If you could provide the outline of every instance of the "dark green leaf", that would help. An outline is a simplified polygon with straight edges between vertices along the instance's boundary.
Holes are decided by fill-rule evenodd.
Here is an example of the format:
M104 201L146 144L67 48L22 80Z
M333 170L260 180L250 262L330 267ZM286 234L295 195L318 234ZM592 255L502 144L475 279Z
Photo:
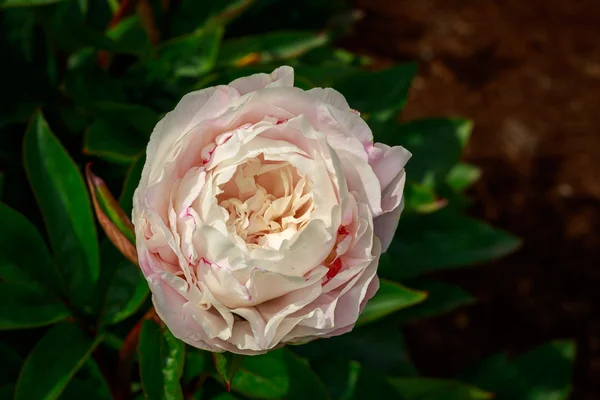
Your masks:
M341 355L346 359L357 361L369 368L377 370L386 375L417 376L417 371L409 356L405 341L398 326L394 321L398 318L394 316L363 327L358 327L343 335L331 338L316 340L301 346L294 346L293 351L309 359L312 365L328 365L333 354Z
M438 182L443 180L458 161L464 147L469 139L473 123L467 120L447 118L428 118L414 121L400 125L378 139L390 145L401 145L411 152L412 156L406 168L407 176L410 180L422 183L428 179Z
M220 377L225 385L228 391L231 389L231 383L237 371L241 366L244 359L244 355L235 354L227 352L222 353L213 353L214 364L217 372Z
M138 267L122 257L118 257L116 270L107 291L103 314L102 315L101 324L106 325L115 324L129 317L139 310L146 300L149 293L149 288L147 283Z
M305 360L299 358L288 350L279 349L260 356L245 357L242 365L234 376L232 383L232 390L252 398L267 399L274 399L285 398L291 400L303 400L307 399L316 400L329 398L323 384Z
M325 45L329 39L327 35L318 33L302 31L283 31L251 36L246 36L229 40L224 42L221 48L217 62L218 66L235 66L239 67L259 63L270 63L281 60L297 57L314 48Z
M67 291L74 304L81 305L88 299L90 289L98 277L99 271L99 258L96 231L90 203L83 179L77 167L49 128L41 113L38 112L28 128L24 141L24 153L25 165L30 182L44 216L50 240L56 260L66 284Z
M435 192L431 188L426 185L412 182L407 182L404 189L405 211L406 212L428 213L436 211L442 208L446 205L446 201L443 199L439 199Z
M100 158L106 161L111 162L129 165L139 157L147 144L147 140L116 121L102 118L99 118L94 120L85 133L83 153Z
M141 383L146 396L149 400L156 399L165 399L169 400L184 399L179 382L183 372L185 356L185 345L173 336L166 328L162 328L155 320L143 320L138 347Z
M107 36L115 41L118 45L122 52L142 56L147 56L153 53L153 47L138 15L133 15L124 19L107 31Z
M126 177L121 194L119 198L119 202L123 210L127 215L131 214L133 203L133 197L135 190L139 184L141 177L142 172L146 159L144 154L136 159L134 163L130 167L127 173Z
M493 393L486 392L473 386L468 385L461 382L449 380L415 377L409 378L392 378L388 380L394 388L407 400L485 400L495 398Z
M405 322L410 320L426 318L446 313L458 308L475 302L477 299L460 287L442 282L419 279L407 281L412 287L427 292L428 296L425 301L415 306L402 310L396 314L398 320Z
M94 207L98 219L107 236L119 251L133 263L138 265L137 252L135 245L135 233L132 223L123 211L108 189L103 180L93 174L88 163L86 170L86 176Z
M427 297L427 293L410 289L397 283L381 279L379 289L373 298L369 300L365 308L361 314L357 322L358 326L373 322L399 310L406 308L424 301Z
M316 366L319 374L323 379L333 398L341 400L359 400L372 398L377 399L388 399L405 400L386 380L384 376L376 370L372 370L367 368L355 361L345 361L340 357L333 356L334 359L322 364Z
M72 379L60 397L61 400L79 400L83 399L106 400L113 400L110 389L96 362L90 357L77 374Z
M551 341L513 360L509 360L506 356L502 355L493 356L485 360L479 365L463 374L465 380L481 388L495 393L494 399L501 400L566 400L571 390L571 380L576 347L572 341Z
M458 163L450 170L446 178L447 184L456 191L464 191L480 178L481 174L481 170L479 168L469 164L463 163Z
M186 352L186 356L184 372L182 378L183 383L190 384L197 379L203 374L212 373L215 371L212 353L194 348L189 347Z
M160 400L164 398L164 379L162 373L162 354L164 344L162 330L159 324L152 320L143 320L138 346L139 363L141 383L147 399L152 400Z
M5 176L4 172L0 171L0 199L1 201L4 192L4 188Z
M0 8L18 7L41 6L60 2L65 0L0 0Z
M77 326L71 323L59 323L51 328L35 346L29 355L24 365L16 385L15 400L46 399L57 399L61 393L75 373L81 368L99 342L99 338L92 340L86 337Z
M43 239L35 227L22 215L0 202L0 223L0 278L8 281L30 283L33 279L60 293L62 289L62 282ZM23 251L21 244L26 242L30 251Z
M38 284L32 282L28 283L0 281L0 330L32 328L51 324L68 317L70 313L63 303Z
M95 101L86 105L86 110L95 117L106 119L118 124L132 132L137 134L147 142L153 130L159 119L157 113L152 109L142 105L125 103L112 101Z
M211 70L215 64L223 30L218 28L207 31L197 31L191 34L175 38L163 43L157 50L157 57L145 60L139 67L144 71L147 80L151 82L157 82L171 84L180 79L197 79Z
M224 0L216 2L211 2L203 3L200 7L197 1L193 0L183 0L174 13L173 20L173 35L182 35L196 30L209 28L226 24L233 19L247 7L257 0Z
M410 86L412 80L417 71L417 64L402 64L391 68L375 72L362 71L335 82L333 87L345 96L350 106L364 114L381 114L382 112L391 111L390 117L404 106Z
M2 360L2 374L0 374L0 387L8 384L13 385L16 381L23 362L23 359L19 353L17 353L13 346L0 342L0 360ZM10 398L12 398L12 390L15 388L11 388L11 394ZM4 398L1 395L0 398Z
M392 260L398 260L399 264L382 265L380 271L382 275L394 280L422 274L437 270L482 263L507 255L519 247L520 241L506 232L491 227L484 223L446 208L432 214L412 215L406 215L401 219L396 236L387 252Z

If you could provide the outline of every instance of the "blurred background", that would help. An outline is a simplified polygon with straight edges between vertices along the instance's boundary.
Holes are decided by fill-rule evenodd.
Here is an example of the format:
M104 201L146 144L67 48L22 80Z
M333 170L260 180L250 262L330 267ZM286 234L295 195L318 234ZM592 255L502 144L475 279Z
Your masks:
M595 1L549 0L544 1L492 0L357 0L354 5L364 12L351 37L343 42L347 48L372 55L381 65L416 59L420 67L401 118L405 120L434 115L466 116L474 121L474 130L465 158L483 169L482 178L469 193L476 202L469 212L518 235L525 241L520 251L490 266L438 274L445 280L459 284L478 296L479 303L444 316L415 322L406 331L416 364L428 375L450 376L474 360L502 349L519 352L543 340L555 337L573 337L577 339L578 353L572 399L600 399L600 146L599 142L600 112L600 3Z

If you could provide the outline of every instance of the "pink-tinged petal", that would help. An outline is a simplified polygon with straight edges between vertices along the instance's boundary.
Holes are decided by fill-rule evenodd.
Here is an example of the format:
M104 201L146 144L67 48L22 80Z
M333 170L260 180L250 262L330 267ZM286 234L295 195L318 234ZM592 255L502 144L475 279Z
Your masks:
M331 88L314 88L307 91L310 95L318 99L327 104L331 105L336 108L343 111L349 111L350 107L344 96L336 90Z
M403 170L411 155L409 151L400 146L391 147L385 144L379 143L375 143L372 149L368 152L369 156L369 163L372 167L380 182L382 190L385 191L387 187Z
M271 74L261 73L256 74L246 77L239 78L231 82L228 86L235 88L242 95L257 91L266 87L293 87L294 81L294 71L292 67L287 66L283 66L274 70Z
M391 243L398 225L400 217L404 207L404 202L402 201L396 208L389 212L385 213L374 220L374 228L375 234L381 242L383 252L387 251Z

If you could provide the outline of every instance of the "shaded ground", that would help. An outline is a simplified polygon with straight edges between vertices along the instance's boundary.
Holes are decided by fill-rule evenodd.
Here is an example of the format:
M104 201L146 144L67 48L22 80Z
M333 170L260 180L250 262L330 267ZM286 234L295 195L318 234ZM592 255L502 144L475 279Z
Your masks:
M462 285L477 295L480 303L447 316L423 321L411 326L408 338L418 365L428 375L450 376L473 361L499 350L522 351L550 338L574 337L579 342L573 399L600 399L600 7L599 1L553 0L395 0L356 0L365 14L348 46L387 60L420 60L421 72L414 84L403 118L407 120L431 115L461 115L475 120L474 134L466 158L484 169L483 179L471 193L477 202L472 213L522 237L526 243L520 252L491 266L445 273L444 278Z

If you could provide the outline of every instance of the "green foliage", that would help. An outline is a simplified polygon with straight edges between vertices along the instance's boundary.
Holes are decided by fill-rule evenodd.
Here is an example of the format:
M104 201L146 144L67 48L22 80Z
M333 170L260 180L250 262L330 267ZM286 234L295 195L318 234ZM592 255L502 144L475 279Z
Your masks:
M431 118L400 123L396 119L406 102L417 65L403 64L377 71L366 71L371 59L331 45L346 30L353 19L343 1L222 0L145 1L116 18L126 1L52 0L0 0L0 49L3 55L0 103L0 201L0 282L0 330L4 330L0 350L4 373L0 377L0 398L28 399L141 398L154 399L336 399L475 400L490 398L524 400L567 398L574 350L571 342L553 342L515 359L496 356L461 376L462 382L422 377L412 361L402 333L403 323L440 314L476 301L462 288L422 276L438 270L485 263L514 251L520 242L509 234L464 214L469 202L466 192L482 174L477 167L460 161L472 128L470 121L453 118ZM337 88L370 125L376 141L405 146L413 155L406 168L405 208L396 237L379 264L380 289L366 305L354 330L343 335L245 357L225 353L215 354L188 347L147 311L150 305L148 285L136 263L135 236L129 217L145 160L145 149L154 126L186 93L259 72L269 72L283 64L295 67L295 85L306 90L316 86ZM92 161L95 175L87 168L88 188L84 166Z

